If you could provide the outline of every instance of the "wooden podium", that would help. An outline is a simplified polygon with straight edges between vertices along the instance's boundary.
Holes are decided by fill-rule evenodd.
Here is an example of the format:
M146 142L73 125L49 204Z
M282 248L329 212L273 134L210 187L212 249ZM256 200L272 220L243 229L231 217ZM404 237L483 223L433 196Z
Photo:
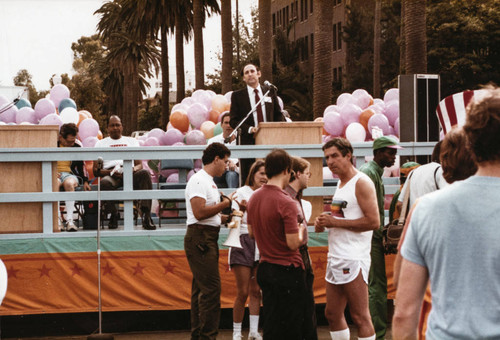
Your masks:
M322 144L322 134L323 122L269 122L259 124L259 130L255 136L256 144L265 145L294 144ZM309 186L323 186L323 163L321 158L306 158L311 164L311 178L309 182ZM323 197L306 197L305 199L312 203L312 214L308 224L313 224L315 217L323 212Z
M0 203L0 233L39 233L43 232L43 203L39 202L22 202L20 203ZM59 131L58 126L11 125L13 126L0 126L0 148L30 148L57 147L57 139ZM0 162L0 193L25 192L42 192L42 166L41 162ZM57 177L56 162L52 162L52 175L53 191L57 191ZM53 230L57 232L57 203L53 203Z

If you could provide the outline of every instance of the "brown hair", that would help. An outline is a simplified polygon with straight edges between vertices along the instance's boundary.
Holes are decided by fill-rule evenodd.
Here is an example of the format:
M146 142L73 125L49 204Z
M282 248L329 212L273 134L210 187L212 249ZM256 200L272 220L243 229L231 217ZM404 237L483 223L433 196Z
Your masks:
M339 137L337 137L328 141L328 142L323 145L322 150L324 151L332 147L336 147L344 157L349 153L351 154L351 163L354 164L353 161L353 148L351 144L347 139Z
M249 173L246 180L245 185L247 185L251 187L255 184L254 179L255 175L259 170L262 166L265 166L265 164L263 160L257 160L257 161L253 163L249 171Z
M289 154L285 150L281 149L274 149L265 157L265 168L266 176L270 179L277 175L278 175L284 171L291 171L292 160Z
M309 167L310 167L310 162L309 162L303 158L294 156L292 156L292 167L291 167L293 171L289 182L293 182L296 178L296 173L301 172L299 173L304 173L305 170Z
M455 128L446 134L446 135L441 146L440 160L443 171L443 176L448 183L452 183L459 180L463 180L474 174L477 170L477 166L474 161L470 151L467 147L467 139L463 129L461 128Z

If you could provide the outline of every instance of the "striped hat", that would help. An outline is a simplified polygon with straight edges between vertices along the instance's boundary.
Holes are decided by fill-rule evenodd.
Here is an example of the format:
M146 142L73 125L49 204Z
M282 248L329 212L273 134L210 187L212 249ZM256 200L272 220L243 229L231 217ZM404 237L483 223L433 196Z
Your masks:
M466 109L468 104L470 103L474 96L478 96L483 90L478 90L474 91L470 90L466 90L466 91L454 94L447 97L440 102L436 110L437 115L444 133L445 134L451 130L455 126L462 126L465 124L466 116Z

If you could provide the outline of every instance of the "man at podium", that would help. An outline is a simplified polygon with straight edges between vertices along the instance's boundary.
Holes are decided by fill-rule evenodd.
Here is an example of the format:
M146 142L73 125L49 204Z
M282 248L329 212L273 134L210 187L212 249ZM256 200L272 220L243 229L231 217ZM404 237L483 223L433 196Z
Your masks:
M235 129L251 110L253 111L240 127L242 133L239 133L239 145L255 145L255 134L258 130L258 123L263 122L283 121L283 118L277 97L276 91L268 86L260 85L259 81L261 76L261 73L258 67L252 64L246 64L240 73L247 86L240 90L233 92L231 98L230 121L230 125ZM240 159L241 183L245 182L249 170L255 159ZM269 90L268 95L262 100L258 106L256 105L263 97Z

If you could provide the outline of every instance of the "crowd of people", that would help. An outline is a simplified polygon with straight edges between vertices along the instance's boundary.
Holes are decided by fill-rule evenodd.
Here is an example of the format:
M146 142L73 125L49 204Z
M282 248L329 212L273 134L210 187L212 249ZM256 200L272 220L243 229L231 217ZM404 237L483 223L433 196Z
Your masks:
M252 64L242 69L247 88L233 94L234 105L230 114L223 117L224 134L221 140L212 140L202 153L203 168L189 179L185 192L187 220L184 248L192 274L191 313L192 339L216 339L219 325L221 289L218 240L221 226L229 224L239 229L239 245L230 248L228 262L235 277L237 293L233 308L233 340L242 340L242 325L247 301L249 309L249 339L318 339L313 284L315 277L308 249L308 223L318 233L328 230L328 254L325 277L326 299L325 316L328 322L332 340L351 339L345 315L347 305L359 339L384 339L388 325L387 284L382 231L385 219L383 171L394 164L399 146L395 139L383 135L373 141L373 159L357 169L353 161L354 150L349 141L337 136L323 145L324 156L329 170L339 179L332 201L337 210L310 217L301 196L311 177L311 165L306 159L291 156L283 149L274 149L263 159L238 167L228 147L234 140L232 132L244 117L245 111L259 101L264 90L259 85L260 70ZM409 197L410 206L395 265L394 281L397 288L392 334L394 339L463 339L500 337L500 299L498 283L499 234L496 227L500 214L493 204L500 198L500 94L499 88L487 87L469 106L465 125L452 130L436 146L430 164L408 163L405 183L392 208L397 214L405 197ZM240 125L241 143L252 144L260 121L282 120L282 116L274 115L274 98L254 112L254 121ZM105 161L103 165L94 164L94 175L102 177L103 190L112 190L122 184L121 161ZM134 146L134 141L123 136L120 118L112 116L108 123L109 137L98 143L101 147ZM83 173L80 162L58 162L60 186L71 192L78 184L74 173ZM219 191L220 183L231 172L235 172L244 185L227 197ZM138 161L133 168L134 189L151 189L151 179ZM60 147L75 147L76 126L62 126L59 142ZM142 214L144 229L155 229L151 216L151 201L144 200L136 203ZM111 212L110 228L116 227L115 202L107 202L106 209ZM66 215L71 216L74 202L66 202ZM234 173L226 183L238 188ZM89 189L87 177L81 176L85 190ZM65 228L72 230L74 225L69 217ZM263 334L258 331L260 314Z

